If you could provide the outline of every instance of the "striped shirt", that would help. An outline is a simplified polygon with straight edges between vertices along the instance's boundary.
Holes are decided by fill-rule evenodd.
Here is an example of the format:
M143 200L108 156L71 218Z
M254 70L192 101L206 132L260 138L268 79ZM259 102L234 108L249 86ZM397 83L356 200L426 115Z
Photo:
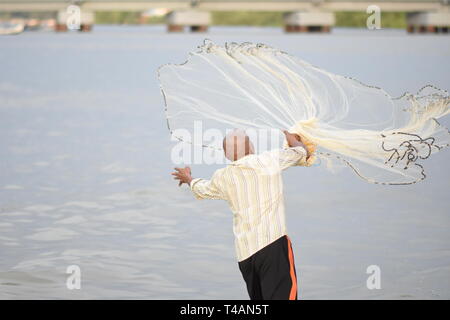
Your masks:
M305 148L299 147L281 149L265 152L259 155L251 154L244 157L215 172L210 180L198 178L191 181L190 187L197 199L221 199L227 201L233 213L233 230L235 237L235 248L238 261L244 260L287 233L285 222L285 212L281 171L291 166L300 165L305 162L306 154Z

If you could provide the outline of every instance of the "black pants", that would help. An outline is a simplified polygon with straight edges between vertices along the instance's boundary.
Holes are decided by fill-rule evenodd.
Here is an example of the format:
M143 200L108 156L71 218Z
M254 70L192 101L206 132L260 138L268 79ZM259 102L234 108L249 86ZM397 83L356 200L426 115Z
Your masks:
M283 236L257 252L248 258L239 263L239 268L246 283L248 292L251 300L297 300L297 281L293 253L291 243L288 236Z

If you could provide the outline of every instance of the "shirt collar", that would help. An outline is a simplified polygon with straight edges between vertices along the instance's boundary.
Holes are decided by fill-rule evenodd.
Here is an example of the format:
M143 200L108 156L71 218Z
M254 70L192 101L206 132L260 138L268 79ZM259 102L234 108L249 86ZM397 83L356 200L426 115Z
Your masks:
M250 156L256 155L254 153L253 154L249 154L244 156L237 160L230 163L230 165L234 165L236 166L241 164L250 158Z

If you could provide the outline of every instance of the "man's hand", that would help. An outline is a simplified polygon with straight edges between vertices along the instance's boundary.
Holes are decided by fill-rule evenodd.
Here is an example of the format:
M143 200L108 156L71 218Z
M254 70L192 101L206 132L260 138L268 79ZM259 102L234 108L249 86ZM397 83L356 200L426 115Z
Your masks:
M187 167L183 168L175 168L176 171L171 174L173 175L175 180L179 180L179 186L180 186L184 183L190 185L190 184L192 180L191 171L190 167Z
M288 131L284 130L283 133L285 134L287 142L290 148L291 147L295 147L300 146L304 147L307 152L307 159L309 158L311 154L315 152L316 148L316 146L304 137L300 135L296 134L289 133Z
M303 144L300 136L299 135L290 133L286 130L284 130L283 133L285 134L287 142L290 148L291 147L304 146L304 144Z

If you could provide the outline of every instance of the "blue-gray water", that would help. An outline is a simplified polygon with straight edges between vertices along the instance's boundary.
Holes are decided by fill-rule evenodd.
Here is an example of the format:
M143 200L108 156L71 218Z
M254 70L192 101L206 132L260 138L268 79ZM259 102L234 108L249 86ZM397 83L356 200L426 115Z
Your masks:
M234 255L231 214L225 203L218 201L195 201L187 188L179 189L171 178L170 143L156 73L157 66L170 62L179 63L207 37L222 44L226 41L250 41L270 44L332 72L355 77L366 83L380 86L396 97L406 90L415 91L429 82L448 91L450 82L450 42L448 37L433 35L408 35L403 31L338 30L329 35L294 35L270 28L212 28L208 34L166 34L164 27L96 27L91 34L26 33L0 39L0 298L66 298L70 299L99 298L177 299L182 298L248 298ZM375 186L360 180L348 169L333 175L319 167L290 169L284 174L289 232L294 247L301 299L400 298L450 298L450 228L449 192L450 188L449 149L428 160L426 180L416 186ZM77 264L81 269L81 290L67 290L66 267ZM381 290L367 290L366 267L377 264L381 269ZM208 177L218 166L194 165L193 175Z

